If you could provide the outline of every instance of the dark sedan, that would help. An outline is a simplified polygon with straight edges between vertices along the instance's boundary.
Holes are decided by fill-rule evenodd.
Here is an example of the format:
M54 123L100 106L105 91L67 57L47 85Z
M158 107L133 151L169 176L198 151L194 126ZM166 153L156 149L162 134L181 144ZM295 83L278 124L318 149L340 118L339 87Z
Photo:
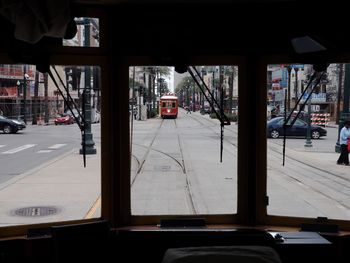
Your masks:
M284 131L283 127L284 119L283 117L277 117L272 119L267 122L267 136L273 138L277 138L284 135ZM307 135L307 130L308 124L304 121L300 119L297 119L292 127L287 126L286 131L286 136L299 136L306 137ZM311 125L311 138L314 139L318 139L323 136L327 136L327 131L323 128L317 125Z
M7 134L11 133L15 133L19 130L26 128L25 122L13 119L9 119L5 117L0 115L0 130L4 130L2 131Z

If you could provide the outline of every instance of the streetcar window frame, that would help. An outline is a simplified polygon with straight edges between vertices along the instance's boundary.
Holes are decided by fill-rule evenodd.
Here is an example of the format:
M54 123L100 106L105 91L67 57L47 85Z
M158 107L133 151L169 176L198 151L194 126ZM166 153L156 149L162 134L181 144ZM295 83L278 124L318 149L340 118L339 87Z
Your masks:
M33 225L17 225L9 227L0 227L1 231L0 237L25 235L28 229L58 225L69 222L78 224L84 222L105 219L109 220L114 228L126 226L138 226L142 229L149 229L149 225L156 226L160 218L155 216L131 216L130 199L130 165L130 142L129 111L128 107L129 99L127 90L122 88L128 85L128 68L133 65L162 65L162 62L156 63L152 57L127 57L128 62L122 59L116 65L112 63L105 46L107 37L112 39L112 33L105 30L98 48L82 47L57 47L51 50L51 64L74 65L82 64L101 67L101 86L106 87L101 96L102 103L101 126L101 148L104 153L101 157L101 184L102 206L100 219L53 222ZM237 224L254 226L261 225L298 227L303 223L315 223L317 219L308 219L296 217L267 215L266 208L267 159L266 134L266 88L262 88L259 84L267 82L267 65L272 64L292 64L293 60L289 57L278 54L259 58L259 62L253 62L255 57L248 62L246 56L201 56L188 60L191 65L234 65L239 67L239 109L238 146L240 150L237 153L238 176L237 189L238 194L237 215L205 215L208 224L219 224L223 226L231 226ZM344 230L350 229L349 220L331 220L327 223L334 223ZM249 73L255 70L259 78L254 82L258 83L252 88L248 83ZM254 168L249 161L247 148L260 149L250 154L256 154ZM101 14L94 14L90 17L98 17L100 22L100 31L104 31L108 26ZM1 64L13 64L7 53L1 51L0 58ZM342 61L350 61L350 54L341 54ZM248 99L252 97L254 93L252 109L249 108ZM254 130L260 130L260 133L250 131L252 127L251 119L255 120L254 124ZM338 56L333 63L342 63ZM116 83L119 89L115 89Z
M241 200L241 207L240 210L242 214L247 213L245 205L242 201L245 199L244 192L239 190L238 181L237 182L237 209L236 213L218 214L220 215L211 214L189 215L133 215L131 212L131 193L129 188L128 190L128 196L121 196L121 203L125 204L121 208L127 208L120 213L129 219L126 224L126 226L136 226L151 225L155 226L159 225L162 219L171 218L205 218L207 224L221 224L223 225L243 223L238 216L238 201ZM241 56L236 55L234 56L203 56L188 62L190 65L211 66L230 65L238 67L239 75L241 74L240 69L245 67L245 59ZM123 83L129 80L129 69L133 67L155 66L169 66L173 67L176 65L165 65L161 62L157 63L149 57L135 57L131 56L125 59L125 64L121 66L123 72L128 72L128 74L123 75ZM238 97L240 97L240 93L245 93L247 97L249 93L243 86L245 83L242 78L238 77ZM246 180L239 180L242 184L246 184ZM129 187L130 183L126 182L125 187ZM129 97L124 97L125 101L129 101ZM239 175L239 167L237 170L237 178ZM128 175L130 176L131 167L130 166ZM131 149L130 144L127 149ZM129 121L127 127L130 127ZM238 128L238 133L240 132L240 128ZM236 161L238 165L238 157ZM245 187L241 187L241 189L245 189ZM240 136L238 135L238 142ZM123 199L127 197L127 200ZM128 92L126 95L129 96Z
M267 213L267 203L262 201L258 203L257 209L259 222L265 225L270 225L288 227L300 227L301 224L320 224L320 218L316 218L282 215L271 215ZM258 71L265 74L260 74L261 77L259 81L264 81L260 83L267 83L267 70L269 65L280 65L299 64L289 56L280 54L275 56L263 56L261 59L261 63ZM256 128L265 131L261 134L257 134L257 140L264 141L265 153L260 152L265 160L264 164L265 168L260 170L263 172L260 175L261 180L258 180L264 183L264 187L260 184L258 191L262 191L260 197L265 200L268 199L267 190L267 147L266 120L265 123L258 122L259 126ZM349 220L345 220L329 218L325 218L325 223L336 225L342 230L346 231L350 230ZM334 59L330 58L331 64L336 63L350 63L350 53L342 53L341 60L339 56L335 56ZM260 116L264 115L267 120L266 111L266 101L260 108L263 113L258 115ZM307 61L302 64L313 64L312 61ZM266 89L264 89L266 97Z
M92 8L79 9L81 13L80 17L90 17L99 19L100 32L104 32L100 36L100 45L97 47L65 46L50 46L47 51L50 55L50 65L62 65L79 66L83 65L90 66L98 66L101 70L100 83L102 87L106 87L101 94L101 117L101 152L107 152L108 146L106 137L107 130L111 130L111 123L109 123L108 109L114 104L108 100L108 96L111 96L108 81L111 77L109 75L110 70L105 46L108 33L106 29L106 15ZM33 224L20 224L0 227L0 239L6 237L12 237L25 236L30 229L37 229L66 224L78 224L90 222L99 222L110 217L111 211L106 209L108 205L110 197L106 186L111 184L110 178L107 167L110 162L101 154L101 216L96 218L86 219L62 220L58 221ZM0 50L0 64L8 64L12 65L17 64L8 55L6 50ZM30 63L19 63L22 64L32 64ZM117 120L116 115L114 120ZM88 168L88 159L87 166Z

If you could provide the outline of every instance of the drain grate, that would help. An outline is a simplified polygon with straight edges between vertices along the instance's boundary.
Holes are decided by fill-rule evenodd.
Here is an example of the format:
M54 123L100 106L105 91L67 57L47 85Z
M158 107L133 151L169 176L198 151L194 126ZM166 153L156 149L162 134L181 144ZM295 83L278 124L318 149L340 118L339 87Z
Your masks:
M39 217L51 215L58 213L58 208L54 207L26 207L24 208L20 208L14 211L15 215L19 216L32 217Z

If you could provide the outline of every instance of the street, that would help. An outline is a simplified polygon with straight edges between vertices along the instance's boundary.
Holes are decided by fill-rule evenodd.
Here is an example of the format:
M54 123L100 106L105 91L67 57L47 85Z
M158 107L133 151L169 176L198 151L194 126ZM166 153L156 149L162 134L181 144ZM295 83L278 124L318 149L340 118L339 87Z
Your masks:
M237 212L237 122L225 127L223 147L223 161L220 163L220 122L196 111L189 115L181 108L177 119L169 119L153 118L146 121L133 121L131 168L131 206L133 215L160 215L233 214ZM26 129L15 134L0 134L0 154L1 158L0 195L2 224L54 221L60 218L66 219L89 218L100 215L100 155L87 156L87 168L83 168L82 156L78 154L81 144L80 129L75 125L54 126L28 125ZM268 139L267 166L267 193L269 197L268 214L275 215L309 217L329 217L339 219L347 219L350 215L350 199L348 195L350 184L348 167L336 165L338 154L334 152L338 129L334 127L327 127L327 136L317 140L312 140L313 148L304 148L305 138L287 138L285 166L282 166L282 149L283 139ZM45 204L57 207L57 214L49 217L21 218L13 216L15 208L31 205L37 208ZM93 124L92 128L94 140L99 154L100 136L100 124ZM73 196L78 202L66 202ZM79 192L75 185L79 185Z
M31 224L99 217L101 213L101 171L100 124L91 125L96 150L98 154L86 155L86 168L83 164L83 157L79 152L81 145L81 136L79 128L75 125L64 125L60 126L50 125L32 125L28 124L26 129L15 134L0 134L0 163L1 167L0 178L0 225L12 225Z
M220 149L220 128L218 120L210 119L208 115L202 115L198 112L187 115L181 108L177 119L151 119L146 122L138 121L134 122L131 183L132 193L132 214L137 215L189 214L231 214L236 212L237 164L237 123L225 127L224 136L224 143L223 162L219 163ZM336 165L338 154L334 152L338 130L336 126L327 128L327 136L317 140L312 140L312 148L304 148L306 138L287 138L286 145L286 164L282 167L282 149L283 139L268 139L268 149L267 158L268 172L267 192L269 197L268 214L307 217L328 217L340 219L347 219L350 214L350 200L347 193L350 187L350 180L346 177L349 172L348 167Z
M2 167L0 174L0 184L15 176L36 168L56 158L66 154L81 147L81 135L78 127L75 123L74 125L27 125L27 128L15 134L0 134L0 167ZM94 128L94 135L97 140L99 140L100 126L95 124L91 126Z

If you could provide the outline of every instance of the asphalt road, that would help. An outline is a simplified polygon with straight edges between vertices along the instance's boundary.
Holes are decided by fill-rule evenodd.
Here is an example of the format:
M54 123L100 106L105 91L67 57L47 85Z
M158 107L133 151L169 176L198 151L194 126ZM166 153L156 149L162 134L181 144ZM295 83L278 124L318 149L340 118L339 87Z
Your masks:
M0 184L14 177L30 170L35 169L54 159L69 153L72 151L77 151L81 146L81 134L77 124L71 125L27 125L27 128L14 134L0 134ZM93 124L92 128L97 140L100 140L100 124Z

